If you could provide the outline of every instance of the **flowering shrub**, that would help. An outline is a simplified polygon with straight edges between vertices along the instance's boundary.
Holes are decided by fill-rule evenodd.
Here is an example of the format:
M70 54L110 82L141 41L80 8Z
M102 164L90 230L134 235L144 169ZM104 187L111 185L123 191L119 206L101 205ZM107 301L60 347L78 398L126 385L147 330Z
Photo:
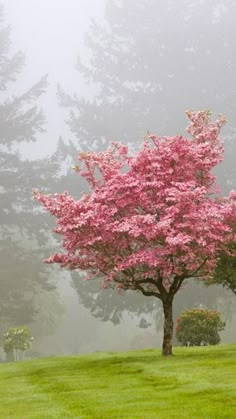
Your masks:
M4 342L3 346L4 350L7 354L11 352L15 353L14 354L14 359L24 358L23 357L24 352L28 350L30 347L34 339L31 335L29 329L26 327L14 327L16 328L11 328L6 332L3 334L4 338Z
M195 309L184 311L181 315L179 319L177 319L176 333L176 337L179 342L186 346L216 345L220 343L220 339L219 332L223 330L226 324L221 320L220 313L214 310L204 309Z

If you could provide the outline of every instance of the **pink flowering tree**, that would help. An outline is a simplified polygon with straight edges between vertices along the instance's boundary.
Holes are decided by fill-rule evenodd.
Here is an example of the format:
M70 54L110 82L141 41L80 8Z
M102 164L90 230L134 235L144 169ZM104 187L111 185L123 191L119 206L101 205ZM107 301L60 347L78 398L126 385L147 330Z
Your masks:
M187 112L190 123L188 131L192 139L181 136L169 137L159 137L148 134L139 152L133 157L129 156L127 147L116 143L108 151L97 153L82 153L77 157L81 165L74 168L90 184L91 192L83 195L78 201L66 193L51 195L45 195L35 190L34 195L57 220L54 232L62 236L63 253L57 253L45 260L49 263L59 263L64 269L88 271L87 279L96 278L102 279L103 287L115 287L122 292L126 290L133 290L147 296L153 296L162 301L164 317L164 332L162 352L165 356L172 354L172 342L173 328L172 307L175 294L181 289L185 280L192 278L207 279L215 269L220 251L225 250L229 242L235 239L236 201L236 192L232 192L228 198L218 197L218 191L212 169L222 161L223 147L219 136L220 130L225 121L221 116L213 123L209 111Z

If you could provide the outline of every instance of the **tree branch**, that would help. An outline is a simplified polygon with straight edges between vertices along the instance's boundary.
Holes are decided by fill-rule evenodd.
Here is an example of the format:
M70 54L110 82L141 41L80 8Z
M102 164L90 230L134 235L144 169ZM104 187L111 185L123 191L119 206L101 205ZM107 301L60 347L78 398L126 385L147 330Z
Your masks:
M136 285L136 289L141 291L143 295L148 296L153 296L161 300L162 302L162 298L161 294L158 293L154 291L147 291L142 287L140 285Z

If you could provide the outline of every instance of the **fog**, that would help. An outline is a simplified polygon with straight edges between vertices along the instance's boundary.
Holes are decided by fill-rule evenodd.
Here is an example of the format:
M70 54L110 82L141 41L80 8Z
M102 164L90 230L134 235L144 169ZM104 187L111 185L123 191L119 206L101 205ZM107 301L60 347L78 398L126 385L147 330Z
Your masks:
M86 94L86 88L75 68L78 54L86 55L83 39L85 34L89 29L91 19L102 17L104 13L105 1L101 0L76 1L72 0L68 2L61 0L40 1L40 5L36 0L28 1L6 0L0 3L4 4L5 19L6 23L11 25L11 47L12 51L22 50L26 58L24 72L19 76L18 84L13 86L21 91L33 84L44 74L48 74L48 81L49 85L47 91L40 101L42 105L47 118L47 133L39 138L36 144L27 147L24 151L26 156L31 158L45 155L54 151L59 135L69 136L69 132L66 127L64 114L58 105L56 94L57 84L61 83L66 90L71 93L76 89L81 94Z
M39 209L39 205L32 199L32 189L37 188L52 193L67 190L78 198L86 187L72 168L79 150L103 150L114 140L128 144L135 151L148 130L161 135L185 134L186 121L185 110L210 108L214 114L223 113L229 121L223 131L225 147L225 161L217 172L218 180L225 194L235 187L235 181L236 91L235 83L236 63L236 5L234 1L184 0L177 2L170 0L35 0L0 0L3 9L0 13L0 163L0 281L1 287L0 308L1 320L0 334L12 326L28 325L35 339L30 356L58 355L108 350L127 350L133 348L160 347L162 334L162 315L159 303L153 299L130 293L119 295L113 290L101 291L99 284L85 282L78 271L71 274L56 267L45 266L41 261L60 247L51 234L53 220ZM175 304L175 317L184 309L198 306L218 309L226 321L226 329L221 335L223 342L236 342L235 322L236 318L235 295L221 286L206 287L202 284L190 281L177 297Z

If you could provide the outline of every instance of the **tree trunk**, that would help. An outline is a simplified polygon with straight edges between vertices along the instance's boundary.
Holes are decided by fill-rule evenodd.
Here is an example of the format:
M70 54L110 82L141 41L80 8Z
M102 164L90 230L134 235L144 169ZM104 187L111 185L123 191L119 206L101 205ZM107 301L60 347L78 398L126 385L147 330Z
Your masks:
M9 352L6 352L6 362L11 362L15 361L14 354L13 350Z
M172 354L172 347L173 327L173 316L172 312L173 308L173 300L171 299L166 300L168 301L163 301L164 323L164 332L162 350L162 355L165 356L171 356Z

